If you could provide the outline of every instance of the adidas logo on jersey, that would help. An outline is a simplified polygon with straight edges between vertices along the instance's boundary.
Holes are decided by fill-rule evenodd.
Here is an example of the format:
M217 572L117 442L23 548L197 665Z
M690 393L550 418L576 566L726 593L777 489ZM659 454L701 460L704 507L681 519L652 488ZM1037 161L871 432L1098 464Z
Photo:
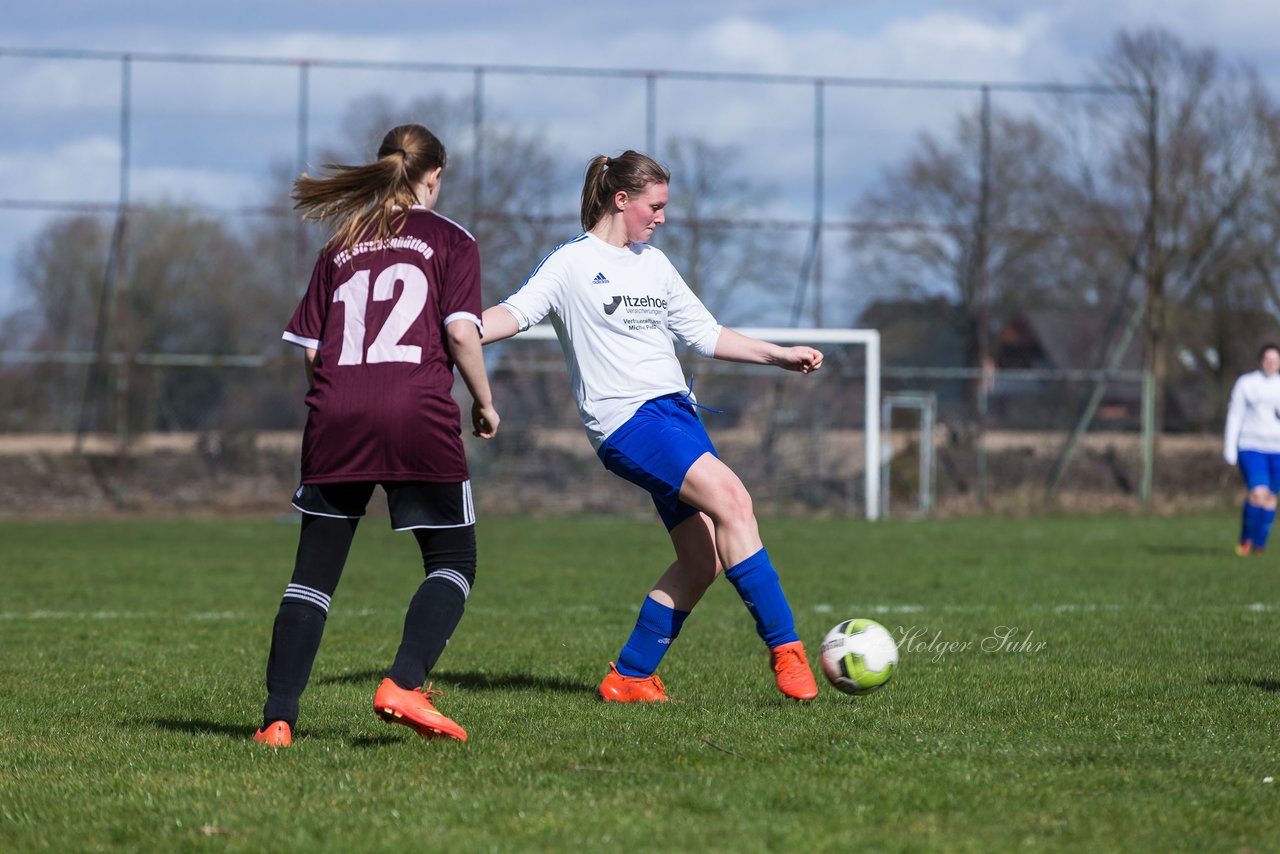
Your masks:
M607 277L605 277L603 273L598 272L594 279L592 280L593 284L600 285L609 284L609 281Z

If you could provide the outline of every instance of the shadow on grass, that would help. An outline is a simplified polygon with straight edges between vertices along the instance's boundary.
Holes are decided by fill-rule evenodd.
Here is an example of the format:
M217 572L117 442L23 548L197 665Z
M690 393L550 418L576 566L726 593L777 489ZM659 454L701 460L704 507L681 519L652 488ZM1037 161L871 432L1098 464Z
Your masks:
M249 740L259 723L229 724L200 719L181 720L170 718L152 718L150 719L127 719L120 722L124 727L150 726L158 729L195 735L220 735L236 740ZM351 740L350 731L331 728L306 726L303 732L306 736L322 739L340 739Z
M1216 686L1242 686L1255 688L1262 691L1274 693L1280 692L1280 680L1265 678L1235 677L1217 677L1208 680L1208 684Z
M470 690L536 690L567 694L587 693L594 694L596 685L550 677L519 673L496 674L465 671L441 670L432 674L431 678L440 684ZM385 671L368 669L321 677L313 680L315 684L345 684L378 683L385 675Z
M220 735L236 740L248 740L253 733L254 724L243 725L229 724L199 719L181 720L170 718L124 720L120 723L125 727L150 726L158 729L195 735ZM378 736L353 735L351 731L324 727L303 726L298 734L307 739L346 741L355 748L372 748L395 744L406 740L403 733L396 732Z
M252 726L228 724L199 719L183 720L168 718L158 718L156 719L127 719L121 722L123 726L130 727L141 724L164 730L199 735L213 734L229 736L242 739L252 735Z

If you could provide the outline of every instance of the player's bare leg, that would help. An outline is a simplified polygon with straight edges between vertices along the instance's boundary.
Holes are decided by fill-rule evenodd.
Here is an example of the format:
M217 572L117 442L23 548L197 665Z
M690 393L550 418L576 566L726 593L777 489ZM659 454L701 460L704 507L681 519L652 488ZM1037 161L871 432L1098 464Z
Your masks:
M716 549L721 563L724 567L733 567L762 549L762 544L750 494L735 473L713 454L706 453L689 468L680 490L680 499L699 509L711 520Z
M648 596L668 607L683 611L691 611L722 570L717 554L712 523L705 514L698 513L677 525L670 533L676 556L675 560L657 581Z
M636 627L619 657L623 672L613 663L599 689L601 698L610 702L664 702L668 700L664 685L653 672L678 633L684 619L702 597L720 571L710 520L699 512L678 524L670 531L676 557L648 594Z
M817 685L795 628L794 619L777 574L762 543L750 495L736 474L713 454L708 453L699 458L686 473L680 492L680 499L699 509L710 519L717 553L725 573L755 620L758 634L770 649L771 664L779 690L790 698L806 700L817 696Z

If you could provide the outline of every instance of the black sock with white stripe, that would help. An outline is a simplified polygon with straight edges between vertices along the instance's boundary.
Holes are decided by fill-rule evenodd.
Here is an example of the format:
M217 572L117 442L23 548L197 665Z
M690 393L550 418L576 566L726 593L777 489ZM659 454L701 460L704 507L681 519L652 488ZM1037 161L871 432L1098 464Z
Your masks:
M406 614L403 637L388 675L399 687L410 690L423 686L427 674L435 665L463 614L466 598L455 583L433 576L423 582L414 596Z
M314 660L322 638L326 619L325 613L311 604L287 599L281 603L274 623L272 641L267 668L267 680L268 696L263 710L264 728L277 720L284 720L294 727L299 713L300 697L308 682Z
M293 728L299 713L300 697L306 687L322 637L331 599L342 573L358 520L304 515L293 576L286 588L273 627L272 641L267 667L267 683L268 697L264 707L264 728L277 720L284 720Z
M461 619L475 576L476 552L473 526L459 528L414 530L423 553L427 576L416 592L407 610L402 640L394 662L387 675L401 688L411 690L423 685Z

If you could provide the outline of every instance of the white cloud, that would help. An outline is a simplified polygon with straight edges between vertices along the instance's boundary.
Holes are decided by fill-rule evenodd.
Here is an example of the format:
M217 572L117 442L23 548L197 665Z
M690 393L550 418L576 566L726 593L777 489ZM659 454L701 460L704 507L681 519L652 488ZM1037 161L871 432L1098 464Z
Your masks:
M0 60L0 72L4 74L5 85L0 88L0 108L7 110L84 110L105 109L118 110L121 92L120 63L116 61L49 59L10 59Z
M711 61L714 65L745 69L763 73L791 73L794 69L793 43L777 28L741 18L732 18L711 26L701 32L693 34L694 41L705 41L706 49L697 53L704 62Z
M71 201L116 201L119 187L118 171L120 148L117 140L107 137L92 136L71 140L44 150L34 149L0 152L0 186L4 187L3 196L30 200L66 202Z
M967 80L1008 79L1015 74L1034 37L1034 25L1020 21L1012 25L997 25L953 13L939 13L894 23L876 35L875 42L882 46L879 61L887 66L895 55L900 76Z
M1114 37L1121 31L1134 32L1149 29L1167 30L1189 47L1211 49L1228 62L1245 62L1255 67L1271 85L1273 91L1280 91L1280 56L1274 48L1280 40L1280 20L1274 0L1222 0L1212 3L1189 0L1065 0L1045 13L1049 23L1036 53L1058 56L1061 64L1070 64L1082 72L1109 48Z
M229 208L247 204L260 205L264 203L261 181L252 175L201 168L148 168L134 171L131 177L131 195L135 201L164 202L213 206L217 208Z

